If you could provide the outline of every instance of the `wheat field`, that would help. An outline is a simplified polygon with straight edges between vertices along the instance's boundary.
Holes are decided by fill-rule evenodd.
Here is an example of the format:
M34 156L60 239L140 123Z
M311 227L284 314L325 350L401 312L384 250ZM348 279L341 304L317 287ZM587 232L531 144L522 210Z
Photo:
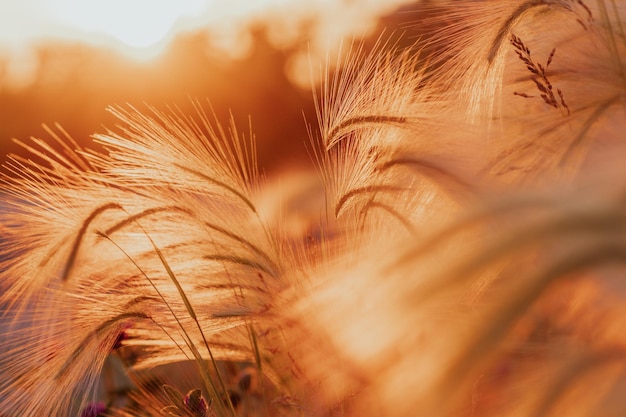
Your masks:
M80 147L60 125L49 131L49 137L20 143L32 157L12 156L2 181L8 207L0 213L0 300L3 334L0 345L0 415L4 417L241 416L464 416L469 417L626 416L626 192L626 3L622 0L446 0L429 2L429 20L412 23L435 28L406 48L383 34L371 51L353 42L338 57L310 65L324 79L314 95L318 121L305 121L310 136L309 152L318 171L294 176L279 190L258 169L252 128L217 119L208 103L194 99L195 115L172 108L111 106L119 124L93 137L105 153Z

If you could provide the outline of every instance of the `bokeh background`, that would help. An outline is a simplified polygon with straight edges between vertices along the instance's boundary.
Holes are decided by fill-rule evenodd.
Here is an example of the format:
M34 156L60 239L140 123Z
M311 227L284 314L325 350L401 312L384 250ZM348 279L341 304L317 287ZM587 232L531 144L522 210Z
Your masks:
M404 42L410 43L427 34L415 32L410 23L422 18L429 3L404 0L183 0L176 1L132 0L85 1L76 0L0 0L0 156L4 164L9 153L27 154L12 139L26 140L31 137L49 138L42 124L53 127L57 122L82 145L92 147L90 135L115 126L116 120L106 111L107 106L131 104L141 109L148 104L160 109L175 105L185 112L193 112L190 99L198 99L205 104L210 103L222 123L227 123L231 111L240 130L247 133L250 118L256 139L261 169L267 174L309 163L305 144L308 140L305 122L316 124L311 88L318 84L320 68L328 61L335 62L340 51L347 51L351 43L363 41L370 46L384 33L403 33Z

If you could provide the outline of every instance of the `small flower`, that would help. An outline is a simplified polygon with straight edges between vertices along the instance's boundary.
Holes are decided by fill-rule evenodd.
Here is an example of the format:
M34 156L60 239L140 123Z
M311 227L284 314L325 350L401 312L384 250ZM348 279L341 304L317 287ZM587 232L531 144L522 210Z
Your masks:
M86 406L81 412L80 417L103 417L107 410L107 406L101 402L91 403Z
M163 385L162 387L171 404L163 409L162 412L166 412L170 415L192 417L209 417L210 413L210 402L206 401L200 389L192 389L183 397L176 388L168 385Z
M122 342L125 340L129 339L129 335L125 330L131 326L126 326L124 330L120 331L120 332L116 338L111 350L116 350L122 347Z
M200 389L195 389L189 391L186 395L183 400L184 403L194 416L195 417L207 417L209 414L209 405L203 396Z

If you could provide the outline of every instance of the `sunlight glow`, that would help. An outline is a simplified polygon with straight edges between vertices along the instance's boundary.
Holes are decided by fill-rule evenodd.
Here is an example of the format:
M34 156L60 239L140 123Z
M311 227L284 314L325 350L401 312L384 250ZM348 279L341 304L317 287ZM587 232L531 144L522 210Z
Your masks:
M70 0L26 0L18 2L10 2L0 15L0 52L9 53L25 49L33 45L58 41L67 41L111 47L131 57L141 59L154 57L159 54L176 31L177 27L210 9L217 8L213 0L180 0L176 1L126 0L92 1Z
M209 5L206 1L198 0L159 1L143 0L109 0L105 2L87 2L79 0L56 0L46 4L52 19L62 24L76 28L87 33L100 33L108 35L132 47L144 48L157 44L165 38L178 20L184 17L196 15Z
M204 30L211 35L211 45L230 58L241 57L248 52L251 44L249 30L252 25L260 24L266 27L269 40L276 47L282 49L301 44L304 30L308 39L306 49L296 53L287 71L292 81L306 86L310 85L308 66L308 60L311 55L324 57L329 51L329 45L339 45L340 39L365 36L374 28L378 17L412 0L390 0L386 2L371 0L356 0L349 2L329 0L117 0L3 0L0 15L0 73L5 81L0 83L20 87L30 83L38 64L37 49L60 43L89 45L113 50L135 60L146 61L160 56L174 38L181 34Z

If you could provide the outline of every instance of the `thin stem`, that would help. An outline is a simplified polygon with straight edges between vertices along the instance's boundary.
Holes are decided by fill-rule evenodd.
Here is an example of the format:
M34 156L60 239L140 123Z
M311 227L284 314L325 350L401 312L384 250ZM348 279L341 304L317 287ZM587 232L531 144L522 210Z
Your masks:
M407 230L411 235L415 235L416 231L413 225L403 216L396 210L390 206L380 202L374 200L370 200L362 209L361 214L363 217L363 223L367 215L372 208L376 208L380 209L384 211L400 222Z
M325 137L326 149L327 151L333 148L336 144L340 142L340 138L345 135L345 134L370 125L379 125L383 124L394 125L401 125L407 122L407 118L402 116L374 115L369 115L365 116L358 116L347 119L334 127Z
M175 285L179 294L185 305L187 311L197 326L210 357L213 366L216 372L222 391L225 395L227 401L232 415L235 416L235 411L224 382L211 349L194 310L184 290L180 284L169 264L160 250L148 233L144 231L145 235L149 240L167 273L170 278ZM216 394L216 402L219 403L219 398Z
M205 222L204 225L209 228L218 232L240 243L251 250L258 255L264 259L274 271L274 273L268 272L272 277L276 277L277 275L278 268L268 255L257 246L252 243L246 239L222 227L212 223Z
M171 211L174 212L178 212L191 215L192 213L191 211L182 207L176 206L163 206L161 207L153 207L142 211L133 215L128 216L127 218L117 223L105 230L105 235L110 235L132 223L144 217L163 212Z
M95 219L99 215L106 211L114 209L123 210L123 207L117 203L108 203L95 209L83 222L74 241L73 245L65 265L62 275L62 280L67 281L73 268L83 238L89 226Z
M381 184L382 185L372 185L360 187L352 189L343 195L339 200L335 207L335 217L338 217L345 204L351 199L359 195L381 192L400 192L407 191L406 187L393 186Z
M257 213L256 209L254 205L245 195L234 188L225 183L198 171L179 164L174 163L174 166L186 172L190 173L216 185L217 186L226 190L240 199L253 213Z
M403 157L389 160L380 166L379 170L383 172L395 166L407 166L414 169L428 177L434 179L435 181L451 191L454 196L458 193L454 192L459 190L465 194L474 194L471 186L461 178L449 171L427 160L419 158Z
M599 104L590 116L586 119L579 132L571 143L570 143L562 157L560 163L563 166L570 158L574 150L580 145L592 126L610 107L621 99L620 95L616 95Z
M530 0L519 5L500 27L488 53L487 59L490 64L493 62L505 38L510 32L511 29L524 14L529 10L535 7L545 5L544 0Z
M168 309L178 325L186 345L191 351L195 359L198 366L203 383L208 392L214 397L219 400L219 396L211 378L204 366L203 367L204 360L197 349L178 316L154 282L128 253L118 244L108 236L103 233L98 233L109 241L121 251L147 280L156 292ZM216 403L221 404L220 400Z
M622 79L622 83L626 83L626 69L623 64L618 49L616 37L614 31L612 22L608 12L607 7L604 0L598 0L598 4L602 18L607 28L608 35L609 39L609 47L614 64ZM619 22L619 15L617 15L617 19Z

